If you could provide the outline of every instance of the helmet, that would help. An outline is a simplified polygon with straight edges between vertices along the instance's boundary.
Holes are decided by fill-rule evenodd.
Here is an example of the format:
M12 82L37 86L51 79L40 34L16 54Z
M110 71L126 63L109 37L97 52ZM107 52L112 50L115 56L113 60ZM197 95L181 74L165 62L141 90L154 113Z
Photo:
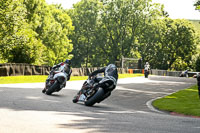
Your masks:
M66 58L65 63L70 65L71 63L71 61L67 59Z
M105 71L105 75L108 75L108 73L112 73L113 71L117 69L117 68L114 64L110 64L106 67Z

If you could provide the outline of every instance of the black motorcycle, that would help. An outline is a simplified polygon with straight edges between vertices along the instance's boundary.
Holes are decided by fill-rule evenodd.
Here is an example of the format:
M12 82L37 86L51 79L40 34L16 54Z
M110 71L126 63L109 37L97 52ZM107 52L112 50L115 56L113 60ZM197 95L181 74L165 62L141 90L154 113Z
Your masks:
M85 102L83 103L87 106L92 106L96 103L99 103L105 99L109 96L110 96L111 92L107 90L110 88L108 88L96 87L99 81L102 81L102 80L103 78L104 77L99 77L95 76L90 79L89 77L86 81L85 81L82 87L81 91L79 91L79 93L73 100L74 103L79 102ZM105 82L107 81L103 81L104 83ZM112 87L111 85L110 87Z
M145 78L148 78L149 72L149 70L144 70L144 74Z
M46 81L45 88L42 92L48 94L46 95L51 95L53 92L57 92L61 90L61 89L65 87L66 83L66 82L69 78L70 74L69 75L70 69L69 71L66 65L61 66L60 68L52 69L48 77L48 80Z

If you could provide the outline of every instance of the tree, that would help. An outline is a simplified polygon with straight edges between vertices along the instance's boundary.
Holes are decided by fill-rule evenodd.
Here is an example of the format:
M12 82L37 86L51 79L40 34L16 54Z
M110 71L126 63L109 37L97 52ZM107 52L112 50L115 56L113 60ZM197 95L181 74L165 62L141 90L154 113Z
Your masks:
M75 29L73 33L70 37L71 40L72 38L72 42L74 45L74 49L73 51L74 57L72 60L73 65L77 67L84 66L86 67L91 66L92 62L92 57L98 52L96 48L97 45L93 43L96 39L96 35L100 33L98 33L96 32L97 28L99 10L101 5L98 0L83 0L74 5L74 9L69 10L68 12L73 22L73 24L75 27Z
M164 19L154 19L156 20L152 20L151 23L146 24L145 29L141 34L140 38L138 40L139 46L139 50L144 63L147 62L148 62L151 64L151 68L158 68L167 69L167 60L166 58L168 54L164 48L166 46L162 44L165 37L166 28L165 21L162 20Z
M1 25L0 34L0 47L1 47L0 51L2 55L2 58L8 62L25 63L31 63L29 64L39 63L40 56L42 52L42 48L41 41L37 40L34 31L30 29L28 24L25 18L27 11L23 4L23 0L14 1L16 0L2 0L0 3L1 7L0 8L0 27Z
M178 70L187 69L187 67L191 67L191 62L192 57L196 52L197 37L193 26L189 21L179 19L175 20L167 18L159 20L155 20L155 24L149 26L144 34L139 43L141 43L142 44L141 51L143 58L151 63L153 68L164 69L169 69ZM182 62L182 65L178 64Z
M190 67L190 62L192 58L192 54L193 55L196 53L197 37L193 26L189 21L185 20L178 19L176 20L166 20L166 23L168 28L165 36L166 38L164 43L163 44L167 46L169 55L168 54L169 67L175 63L177 59L181 60L187 64L186 66L185 69L187 69L186 67ZM179 68L173 68L171 69L180 70L180 68Z
M43 45L46 47L44 52L43 55L44 64L52 65L56 63L60 62L67 58L70 59L72 58L72 55L68 54L72 51L73 47L71 42L68 38L69 34L73 31L73 28L71 19L68 15L67 12L58 5L47 5L45 1L46 0L25 0L24 3L26 6L28 13L27 18L32 28L37 34L38 39L42 40Z
M70 59L73 57L69 54L72 50L73 47L70 40L68 38L69 35L73 30L72 22L66 11L57 5L47 5L45 0L2 0L0 3L0 24L1 28L0 31L0 44L1 48L0 50L1 54L1 58L6 62L28 63L42 65L40 64L52 65L56 63L60 62L67 58Z
M196 10L200 10L200 0L196 0L196 1L194 5L196 8Z
M157 15L162 16L162 12L160 12L160 7L155 6L150 4L151 0L140 0L142 1L134 0L114 0L110 1L104 0L98 0L94 1L90 0L83 0L73 6L75 7L69 11L71 17L75 28L74 34L70 37L74 45L74 52L75 57L72 61L78 66L82 65L80 62L87 62L83 64L83 65L88 66L89 62L91 66L103 66L109 63L113 63L120 60L122 56L131 57L139 57L138 45L137 43L141 33L144 29L144 25L150 21L150 18L155 19Z

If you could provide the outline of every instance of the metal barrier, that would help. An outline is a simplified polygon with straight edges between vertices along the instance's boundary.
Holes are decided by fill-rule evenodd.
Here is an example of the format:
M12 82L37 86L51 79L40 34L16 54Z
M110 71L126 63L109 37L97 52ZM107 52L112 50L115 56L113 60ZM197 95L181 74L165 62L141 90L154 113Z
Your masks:
M11 76L28 75L48 75L51 68L50 66L41 66L33 65L22 63L7 63L5 64L0 64L0 76ZM72 76L85 76L89 74L87 73L90 73L95 70L99 69L101 67L94 67L90 68L72 68ZM170 76L179 77L181 73L181 71L171 71L155 69L152 69L150 72L150 74L155 75L166 76ZM143 71L143 69L134 69L122 68L118 68L118 73L122 74L129 73L142 73ZM190 77L191 77L199 72L190 72L189 70L188 75Z
M39 66L33 65L22 63L9 63L5 64L0 64L0 76L12 76L27 75L48 75L51 68L52 67L46 66Z
M33 65L22 63L7 63L5 64L0 64L0 76L12 76L29 75L48 75L51 68L50 66L41 66ZM89 74L87 73L90 73L95 70L99 69L101 67L94 67L90 68L72 68L72 76L85 76ZM126 69L118 68L118 72L122 74L123 73L128 73L128 69Z
M183 71L170 71L164 70L152 69L151 72L152 75L168 76L170 76L179 77L182 72ZM199 72L190 72L189 70L188 75L188 77L192 77L198 73Z

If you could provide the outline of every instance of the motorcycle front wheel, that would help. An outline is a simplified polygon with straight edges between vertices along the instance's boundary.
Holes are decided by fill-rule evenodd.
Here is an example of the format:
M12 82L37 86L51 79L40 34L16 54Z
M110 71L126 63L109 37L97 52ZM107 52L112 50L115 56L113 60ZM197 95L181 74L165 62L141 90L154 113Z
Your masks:
M58 82L56 81L55 81L52 86L50 86L48 90L46 92L47 95L51 95L52 93L56 91L56 90L59 86Z
M92 106L97 102L104 96L104 92L103 88L99 87L95 94L86 101L85 100L85 105L88 106Z
M148 79L149 72L147 71L146 70L144 74L146 79L147 77Z

